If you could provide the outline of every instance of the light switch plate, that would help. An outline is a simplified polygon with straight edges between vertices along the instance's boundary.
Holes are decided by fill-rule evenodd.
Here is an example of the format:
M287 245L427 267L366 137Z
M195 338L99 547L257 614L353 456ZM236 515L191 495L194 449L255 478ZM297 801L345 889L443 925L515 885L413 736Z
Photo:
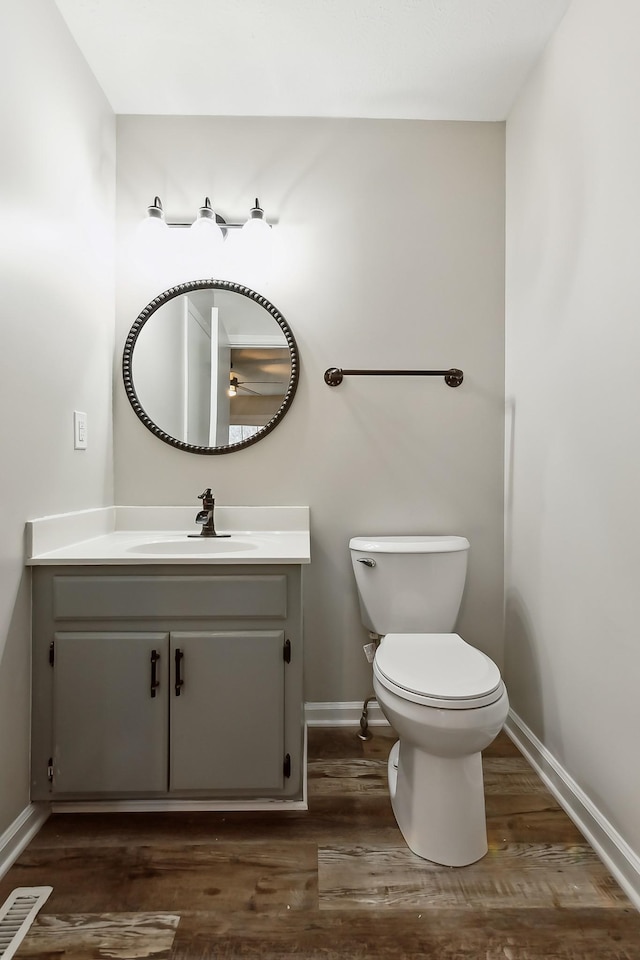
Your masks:
M87 449L87 416L85 412L78 411L74 411L74 449Z

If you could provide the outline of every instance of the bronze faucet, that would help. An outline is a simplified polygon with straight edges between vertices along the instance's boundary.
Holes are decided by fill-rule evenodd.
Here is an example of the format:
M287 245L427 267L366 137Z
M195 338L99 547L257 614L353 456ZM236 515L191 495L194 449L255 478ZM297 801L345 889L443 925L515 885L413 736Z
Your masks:
M202 505L203 509L198 512L195 519L196 523L202 524L202 529L200 534L189 534L190 537L200 536L205 537L227 537L231 535L227 534L220 534L216 533L214 522L214 518L215 500L212 494L211 488L208 488L197 498L203 501Z

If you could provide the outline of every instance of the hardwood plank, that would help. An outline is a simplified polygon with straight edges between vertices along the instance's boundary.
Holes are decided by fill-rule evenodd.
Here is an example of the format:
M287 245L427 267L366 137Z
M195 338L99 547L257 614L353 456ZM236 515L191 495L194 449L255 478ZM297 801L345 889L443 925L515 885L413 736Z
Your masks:
M392 839L399 836L387 792L373 795L322 796L311 799L309 811L280 812L132 814L57 814L50 818L30 846L30 850L64 848L70 845L99 847L106 846L142 846L159 843L165 846L207 844L234 840L258 843L279 841L283 843L328 842L339 838L349 842L356 831L378 836L381 830Z
M522 756L519 750L503 729L489 746L483 752L483 757L514 757L521 758Z
M331 847L318 850L319 908L329 910L349 909L357 906L362 909L456 907L462 903L483 908L501 909L506 906L524 909L551 907L623 907L629 905L626 897L587 844L569 846L548 844L508 844L492 848L481 861L463 868L444 867L419 858L405 847Z
M374 791L388 795L387 759L360 758L344 760L331 759L310 762L308 766L308 797L350 793L365 793L370 794ZM483 760L485 794L539 793L550 797L549 791L523 757L488 757Z
M483 757L483 766L485 795L492 794L508 795L524 793L529 794L539 793L550 797L549 791L523 757Z
M31 845L31 849L61 847L73 844L80 846L142 846L158 842L164 845L206 844L219 841L241 840L326 843L351 841L356 831L367 844L375 837L382 842L395 842L399 835L386 789L373 782L371 789L362 789L350 783L343 794L337 794L327 783L312 793L309 812L124 814L58 814L49 819ZM563 841L569 843L583 842L582 836L547 790L539 789L532 793L518 793L511 785L501 794L498 786L486 793L487 828L490 841Z
M64 956L65 960L99 960L104 957L125 960L131 958L152 958L169 957L180 918L176 915L159 913L84 914L42 915L37 918L24 940L17 955L20 960Z
M37 878L52 885L53 891L42 913L169 911L179 913L183 909L261 911L311 908L317 905L317 844L260 844L231 842L212 845L128 847L75 847L28 850L10 870L13 886L34 885Z
M351 758L380 759L386 759L391 748L397 739L397 735L390 727L382 726L370 727L373 737L366 742L359 739L356 727L312 727L308 729L308 754L311 759L318 760Z
M299 960L380 960L638 960L639 917L634 911L611 909L529 909L475 910L460 907L446 910L368 912L353 909L315 914L291 913L285 916L186 914L182 916L170 960L288 960L293 957Z
M312 761L308 766L308 796L310 801L319 796L343 796L353 794L364 794L368 797L375 795L388 797L387 760L362 759Z
M563 842L568 844L585 842L582 834L548 792L539 792L534 794L502 795L490 794L485 797L485 803L487 826L487 834L490 842L505 840L520 842Z
M386 758L392 746L398 738L396 733L389 726L371 726L372 740L362 741L357 737L357 727L312 727L308 729L308 755L315 759L326 759L351 757L356 758L361 757L375 759ZM483 753L484 757L522 757L519 750L503 729Z

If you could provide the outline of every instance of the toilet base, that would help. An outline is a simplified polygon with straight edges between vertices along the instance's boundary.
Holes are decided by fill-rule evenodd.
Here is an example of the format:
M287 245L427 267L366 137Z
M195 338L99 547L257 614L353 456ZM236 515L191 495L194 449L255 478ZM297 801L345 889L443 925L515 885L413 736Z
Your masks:
M430 755L406 742L397 741L391 751L388 764L388 779L393 811L400 830L409 848L420 857L446 866L464 866L481 859L488 850L486 828L483 774L481 753L452 758Z

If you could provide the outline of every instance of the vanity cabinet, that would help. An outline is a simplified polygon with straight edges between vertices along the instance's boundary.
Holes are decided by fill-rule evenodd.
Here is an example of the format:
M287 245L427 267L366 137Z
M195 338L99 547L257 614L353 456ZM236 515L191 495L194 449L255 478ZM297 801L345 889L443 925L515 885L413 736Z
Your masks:
M212 567L39 567L34 569L32 798L36 800L166 799L302 799L304 778L302 674L301 575L299 566L227 567L212 572Z

